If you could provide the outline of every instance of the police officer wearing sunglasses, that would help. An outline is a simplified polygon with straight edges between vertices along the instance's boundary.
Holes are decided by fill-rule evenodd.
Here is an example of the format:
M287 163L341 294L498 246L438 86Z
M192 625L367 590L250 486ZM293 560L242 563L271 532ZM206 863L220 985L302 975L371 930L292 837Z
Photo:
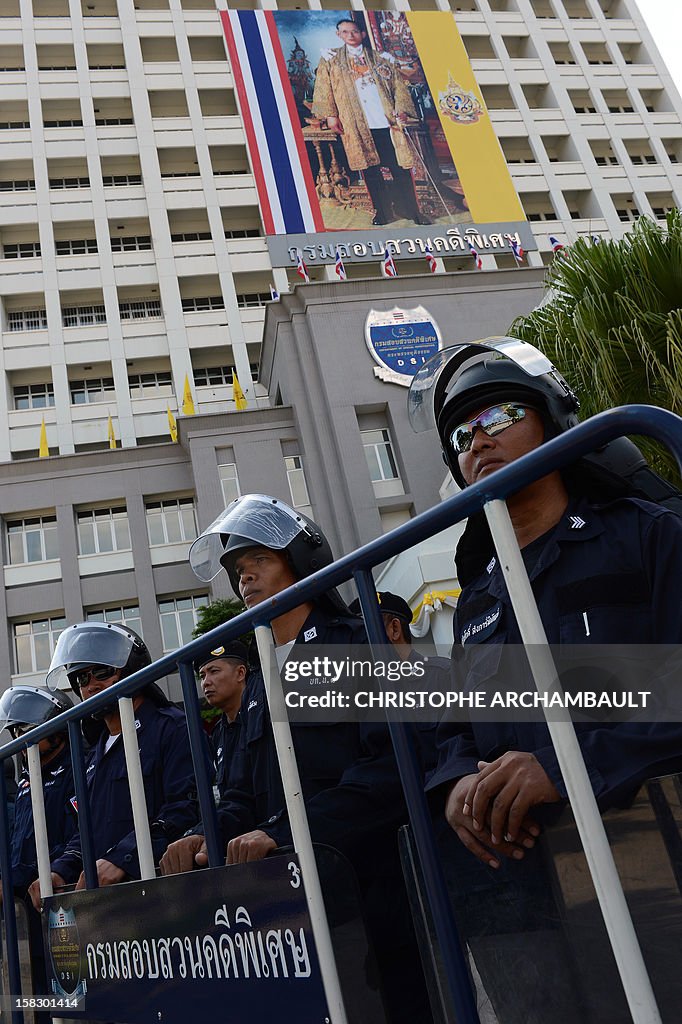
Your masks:
M152 683L132 697L153 849L158 860L170 842L182 835L200 819L192 760L184 713L171 705L158 686ZM96 715L103 725L86 771L92 814L92 837L100 887L139 877L139 866L118 703L115 699ZM59 637L47 677L47 686L56 690L67 682L82 701L101 692L150 663L150 653L140 637L127 626L101 622L87 622L67 627ZM52 862L53 885L76 884L76 889L85 888L80 840L78 832ZM29 890L36 909L40 908L39 884L36 879ZM211 762L206 749L207 766Z
M543 864L541 828L566 803L566 789L545 722L475 722L441 724L438 767L427 785L434 808L451 826L444 856L456 911L500 1024L548 1021L558 1024L585 1020L586 1006L566 967L569 958L559 930L560 917ZM607 451L539 479L507 499L510 517L550 644L679 644L682 639L679 584L682 577L682 519L673 512L638 497L632 483L612 468L633 461L630 442L617 442ZM476 484L577 423L578 399L565 380L537 349L513 338L489 338L482 342L446 348L422 368L412 383L409 404L414 429L437 428L445 460L460 488ZM495 679L504 645L521 644L521 636L483 514L471 518L457 548L456 563L462 590L454 620L453 664L457 688L473 689ZM613 724L577 724L577 734L600 809L627 805L645 779L682 769L682 725L622 722ZM613 1008L614 1017L602 1010L598 1020L615 1024L623 1008Z

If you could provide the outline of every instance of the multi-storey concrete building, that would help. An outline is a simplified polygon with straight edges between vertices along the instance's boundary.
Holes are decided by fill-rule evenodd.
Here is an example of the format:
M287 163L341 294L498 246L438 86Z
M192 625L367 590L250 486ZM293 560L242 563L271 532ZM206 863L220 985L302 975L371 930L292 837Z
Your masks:
M314 448L314 420L302 415L299 402L321 411L313 392L291 378L301 336L286 360L280 335L278 357L258 382L265 309L272 283L284 294L295 271L270 265L218 10L211 0L1 0L0 17L0 445L6 631L0 625L0 661L9 677L39 679L49 657L49 642L65 622L88 615L120 616L140 625L156 655L188 637L197 603L221 589L198 588L186 567L187 543L240 488L272 490L321 516L334 511L331 533L339 546L364 539L437 500L442 468L435 451L429 467L410 465L427 450L382 437L384 406L396 417L398 388L379 384L354 418L335 417L333 431L339 453L364 452L367 462L352 466L370 482L399 466L406 480L416 472L420 486L391 494L391 476L359 506L348 490L341 510L353 523L342 529L321 476L336 471ZM505 330L512 313L531 308L540 296L540 268L551 259L550 233L566 244L582 233L616 238L640 212L658 218L682 200L682 104L632 0L420 0L412 8L453 11L539 250L528 254L530 269L516 270L511 253L484 256L484 269L510 272L476 276L469 255L448 255L437 277L428 278L424 258L401 261L399 282L361 281L368 269L352 265L345 285L326 284L334 269L319 267L309 292L272 307L272 338L281 319L309 317L313 296L323 295L336 343L352 330L355 356L365 310L425 302L451 341ZM188 380L197 415L180 421L180 445L170 443L168 409L177 416ZM344 355L336 364L335 388L354 388L358 365ZM250 402L247 412L236 413L231 387L234 368ZM455 324L445 308L449 293L468 310ZM37 460L43 420L52 457ZM319 322L306 341L324 344ZM326 0L310 0L310 8L339 6ZM120 450L109 449L109 422ZM280 9L302 6L281 0Z

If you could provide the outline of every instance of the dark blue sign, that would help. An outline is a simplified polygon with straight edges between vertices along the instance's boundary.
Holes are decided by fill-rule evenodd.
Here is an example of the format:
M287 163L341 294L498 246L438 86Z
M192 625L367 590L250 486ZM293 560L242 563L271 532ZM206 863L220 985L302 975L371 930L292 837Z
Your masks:
M288 1020L323 1023L328 1014L297 857L291 855L245 864L53 896L45 900L44 924L50 994L59 997L77 992L83 1003L66 1015L106 1021L124 1020L134 1024L159 1020L163 1024L183 1024L202 1015L211 1020L221 1006L232 1020L280 1020L285 1005Z
M370 352L381 369L375 369L375 375L391 382L409 386L412 378L425 362L437 353L441 345L440 333L436 324L423 306L412 310L395 309L388 312L370 311L366 321L366 341Z

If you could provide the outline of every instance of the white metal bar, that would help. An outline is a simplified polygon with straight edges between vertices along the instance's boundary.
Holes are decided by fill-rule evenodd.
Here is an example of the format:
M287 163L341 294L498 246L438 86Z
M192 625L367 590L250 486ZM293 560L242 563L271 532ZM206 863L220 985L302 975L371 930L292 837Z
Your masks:
M318 872L311 840L303 794L281 682L271 630L266 626L257 626L255 633L263 675L287 809L294 847L299 858L306 899L319 960L324 989L332 1024L347 1024L347 1020Z
M544 708L548 726L595 888L634 1024L661 1024L661 1018L604 827L574 728L568 713L558 714L552 708L552 721ZM536 686L541 694L558 691L557 672L505 501L497 499L486 504L484 508Z
M34 830L41 898L53 895L53 890L48 838L45 811L42 773L38 743L27 747L27 752Z
M123 697L118 700L126 764L131 800L141 879L154 878L156 874L149 826L148 813L139 753L132 697Z

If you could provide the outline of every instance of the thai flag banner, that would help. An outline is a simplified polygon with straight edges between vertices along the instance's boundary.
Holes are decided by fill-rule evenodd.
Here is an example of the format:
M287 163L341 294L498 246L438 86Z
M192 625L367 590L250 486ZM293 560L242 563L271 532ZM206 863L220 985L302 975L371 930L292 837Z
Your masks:
M552 246L553 252L557 253L565 249L565 247L555 236L551 235L549 237L549 241Z
M478 251L469 240L469 246L470 252L475 262L476 268L481 271L483 265L481 256Z
M425 252L425 257L430 273L435 273L437 269L437 262L430 244L427 244Z
M272 11L230 10L221 12L231 65L255 180L266 234L310 233L325 230L293 98L286 73L286 66Z
M397 277L397 270L392 256L386 247L382 262L382 270L383 276L392 278Z
M335 271L340 281L345 281L347 278L346 270L338 247L336 247L335 254Z

